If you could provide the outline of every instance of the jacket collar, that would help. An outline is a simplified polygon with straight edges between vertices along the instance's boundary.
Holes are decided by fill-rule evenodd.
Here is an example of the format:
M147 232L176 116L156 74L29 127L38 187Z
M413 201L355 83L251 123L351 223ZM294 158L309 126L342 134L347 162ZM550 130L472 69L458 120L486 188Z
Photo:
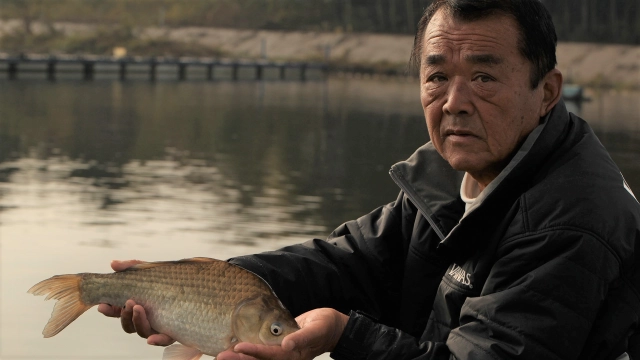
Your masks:
M485 189L470 211L461 219L465 207L459 196L460 187L464 173L453 169L439 154L431 142L421 147L407 160L393 165L390 171L392 177L430 223L440 238L446 242L453 242L462 237L458 233L476 232L475 238L481 228L489 230L496 226L488 218L498 221L514 202L528 187L529 181L544 162L562 142L566 135L569 124L569 115L562 99L529 135L506 167ZM485 216L485 209L493 211L490 217ZM474 226L458 226L464 223L468 223Z

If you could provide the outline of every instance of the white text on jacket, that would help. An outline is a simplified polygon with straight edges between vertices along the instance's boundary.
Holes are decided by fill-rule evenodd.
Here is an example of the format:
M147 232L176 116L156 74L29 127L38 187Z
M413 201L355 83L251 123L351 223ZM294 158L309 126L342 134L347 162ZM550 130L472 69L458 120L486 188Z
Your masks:
M474 288L471 284L471 274L466 272L465 270L455 264L454 263L451 269L448 274L454 278L454 279L462 284L471 287L469 288Z

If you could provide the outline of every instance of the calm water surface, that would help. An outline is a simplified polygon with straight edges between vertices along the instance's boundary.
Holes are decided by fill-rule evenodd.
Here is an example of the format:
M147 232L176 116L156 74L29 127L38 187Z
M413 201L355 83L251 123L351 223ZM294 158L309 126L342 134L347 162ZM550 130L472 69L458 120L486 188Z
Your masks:
M323 238L338 225L395 199L398 190L386 172L392 164L407 157L428 139L415 82L331 79L325 82L158 82L0 81L0 359L160 359L162 350L148 346L135 335L124 335L117 320L105 318L92 309L54 338L42 340L41 333L54 304L25 293L32 284L57 273L108 272L110 259L166 260L198 256L224 258L273 249L315 237ZM636 193L640 193L640 94L636 92L591 92L592 102L568 105L591 123Z

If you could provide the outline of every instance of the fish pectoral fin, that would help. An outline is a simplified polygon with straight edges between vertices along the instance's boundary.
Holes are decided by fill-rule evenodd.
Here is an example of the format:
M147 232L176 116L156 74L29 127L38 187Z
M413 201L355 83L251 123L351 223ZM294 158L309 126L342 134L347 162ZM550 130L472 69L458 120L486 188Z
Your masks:
M196 360L200 359L203 354L201 351L195 348L185 346L177 343L165 348L162 360Z

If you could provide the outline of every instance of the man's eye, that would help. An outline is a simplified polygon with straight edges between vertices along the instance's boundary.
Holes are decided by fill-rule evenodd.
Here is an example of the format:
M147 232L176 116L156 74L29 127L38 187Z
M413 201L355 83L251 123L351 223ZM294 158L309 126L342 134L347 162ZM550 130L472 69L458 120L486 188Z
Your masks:
M427 81L430 82L438 83L446 81L447 79L444 75L440 74L435 74L428 77Z
M477 76L476 76L475 80L478 80L484 83L489 82L494 80L491 76L485 75L479 75Z

